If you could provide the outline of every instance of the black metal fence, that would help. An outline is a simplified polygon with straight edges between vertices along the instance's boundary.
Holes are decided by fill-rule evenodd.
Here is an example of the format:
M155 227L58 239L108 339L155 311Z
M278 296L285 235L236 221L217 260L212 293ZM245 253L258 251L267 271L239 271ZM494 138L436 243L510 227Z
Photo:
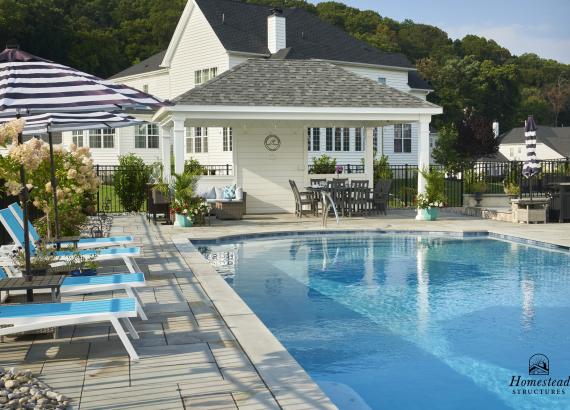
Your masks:
M229 176L233 176L233 165L231 164L225 164L223 165L201 165L201 167L204 171L203 175Z
M418 169L417 165L398 165L389 167L392 179L390 206L393 208L404 208L415 207L415 196L417 195ZM451 207L461 207L463 204L463 179L461 173L458 174L446 173L445 182L445 194L447 199L446 206ZM431 167L444 171L443 167L435 165Z
M540 196L546 196L549 192L549 185L565 182L570 182L570 158L556 160L540 161L541 168L541 172L537 175L529 179L525 178L522 173L524 164L524 161L498 162L479 162L475 164L472 170L466 170L464 173L465 187L464 185L465 193L473 193L477 190L484 189L483 193L497 194L501 194L505 193L505 186L510 184L519 188L521 196L529 196L531 191L533 195Z

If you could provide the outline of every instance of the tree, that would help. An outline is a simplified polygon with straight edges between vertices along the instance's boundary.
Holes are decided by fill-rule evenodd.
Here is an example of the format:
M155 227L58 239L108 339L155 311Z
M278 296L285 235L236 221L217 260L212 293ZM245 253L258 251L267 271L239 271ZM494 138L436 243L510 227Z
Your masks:
M496 153L498 149L498 142L493 132L492 126L492 122L480 115L475 113L471 110L466 110L463 119L455 123L446 124L440 128L440 132L433 151L433 156L436 162L445 166L448 171L454 172L458 172L464 169L478 159Z
M554 115L554 126L557 127L560 113L567 106L570 99L570 85L567 80L560 75L557 80L557 82L546 90L545 95L547 99L550 104L552 111Z

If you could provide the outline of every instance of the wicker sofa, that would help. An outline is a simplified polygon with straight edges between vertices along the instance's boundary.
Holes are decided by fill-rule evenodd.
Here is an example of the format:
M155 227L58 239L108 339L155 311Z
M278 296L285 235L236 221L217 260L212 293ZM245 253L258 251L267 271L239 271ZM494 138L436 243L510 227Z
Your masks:
M206 198L206 202L211 205L214 215L221 220L240 220L246 212L246 203L247 193L243 192L241 199L225 199L218 195L212 195L215 189L209 191L203 196Z

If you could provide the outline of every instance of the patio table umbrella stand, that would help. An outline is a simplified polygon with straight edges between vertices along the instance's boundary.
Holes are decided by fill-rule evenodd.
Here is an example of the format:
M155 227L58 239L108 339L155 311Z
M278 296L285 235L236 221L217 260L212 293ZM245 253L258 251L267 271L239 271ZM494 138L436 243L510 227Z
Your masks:
M0 55L0 117L17 117L24 113L28 115L59 112L63 113L103 111L134 110L138 109L151 110L167 105L150 95L123 85L118 85L91 75L30 54L15 48L6 48ZM29 218L28 211L28 202L29 194L26 188L25 170L23 165L20 174L22 186L20 197L24 211L26 274L29 274L30 249L27 228ZM18 137L18 143L24 142L21 133Z
M525 140L527 159L523 166L523 176L529 180L529 190L530 198L532 201L532 177L538 174L541 169L539 162L536 155L536 133L537 127L532 115L530 115L527 120L525 126Z

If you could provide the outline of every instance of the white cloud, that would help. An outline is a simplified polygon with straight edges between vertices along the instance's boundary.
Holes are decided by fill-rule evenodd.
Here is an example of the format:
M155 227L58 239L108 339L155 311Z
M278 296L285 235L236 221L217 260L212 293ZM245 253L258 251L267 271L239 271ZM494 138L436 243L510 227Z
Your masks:
M477 26L473 25L469 26L464 26L446 27L445 29L451 38L461 38L468 34L475 34L486 38L495 40L500 45L510 50L513 54L518 55L525 53L534 53L545 58L550 58L565 63L570 63L570 38L558 37L553 35L551 29L546 25L526 26L515 24L517 25L497 26Z

